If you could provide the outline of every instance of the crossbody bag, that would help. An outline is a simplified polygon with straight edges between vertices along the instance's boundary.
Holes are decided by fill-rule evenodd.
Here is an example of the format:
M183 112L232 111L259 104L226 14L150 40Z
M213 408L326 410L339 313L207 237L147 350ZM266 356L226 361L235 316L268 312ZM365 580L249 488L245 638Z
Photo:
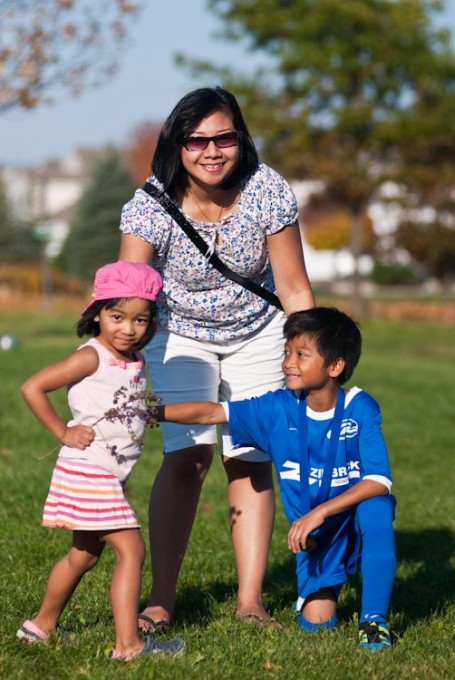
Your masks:
M281 310L283 309L278 297L249 278L240 275L230 269L209 246L206 242L167 195L163 192L158 190L152 183L146 182L142 188L147 193L157 201L171 216L177 223L211 265L227 278L238 284L267 301L270 304Z

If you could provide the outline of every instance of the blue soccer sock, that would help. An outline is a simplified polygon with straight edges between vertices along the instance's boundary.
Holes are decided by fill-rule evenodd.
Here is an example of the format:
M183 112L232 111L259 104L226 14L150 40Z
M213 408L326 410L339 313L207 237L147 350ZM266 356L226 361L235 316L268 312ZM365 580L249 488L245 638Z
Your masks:
M372 622L385 623L387 619L394 579L396 563L394 556L387 557L383 554L376 554L372 553L367 557L363 557L361 569L362 577L362 603L359 623Z
M361 568L362 586L362 603L359 623L373 622L386 623L396 569L395 540L393 529L393 516L394 506L389 496L371 498L359 504L357 511L357 519L361 533L362 539Z
M304 618L302 614L299 615L299 626L303 629L308 633L315 633L321 630L326 629L330 629L336 627L338 620L336 612L331 618L326 621L319 623L315 623L311 622Z

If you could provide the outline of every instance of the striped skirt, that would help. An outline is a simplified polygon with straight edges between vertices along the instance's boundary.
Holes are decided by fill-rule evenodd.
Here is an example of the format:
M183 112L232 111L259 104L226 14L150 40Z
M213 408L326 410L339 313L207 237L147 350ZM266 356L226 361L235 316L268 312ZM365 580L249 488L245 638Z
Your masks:
M123 487L116 476L100 467L79 459L67 459L59 458L54 468L49 491L44 507L42 525L48 527L78 530L103 531L130 528L139 528L139 524L133 510L125 497Z

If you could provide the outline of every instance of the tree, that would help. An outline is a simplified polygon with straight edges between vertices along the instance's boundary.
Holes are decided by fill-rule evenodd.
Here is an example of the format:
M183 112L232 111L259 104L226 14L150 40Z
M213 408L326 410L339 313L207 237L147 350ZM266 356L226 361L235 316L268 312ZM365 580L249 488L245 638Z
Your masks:
M8 228L11 219L11 215L9 206L5 190L4 183L0 175L0 235Z
M162 124L154 122L144 122L133 129L125 146L124 153L124 158L126 167L130 174L139 184L143 184L147 178L151 173L151 162L157 143Z
M9 263L20 263L37 261L40 256L40 247L33 235L32 226L19 220L13 216L6 194L3 181L0 177L0 264Z
M427 272L442 281L452 284L455 278L455 230L440 223L409 222L404 220L399 227L397 237L397 243L405 248L412 256L415 262L423 266Z
M34 108L50 94L65 88L75 95L81 91L82 87L97 84L114 73L119 58L119 48L127 33L128 23L139 7L138 3L124 0L16 0L0 0L0 113L15 107Z
M396 245L406 249L417 265L423 266L427 273L445 283L453 283L455 276L455 168L453 160L455 156L455 123L453 115L455 108L455 77L446 87L438 72L429 72L421 98L416 103L413 112L406 112L396 133L400 136L401 155L397 160L400 181L406 185L407 191L403 201L403 209L396 234Z
M118 259L120 240L119 227L121 208L131 197L136 187L134 182L123 166L120 153L111 147L95 166L91 180L79 202L74 220L61 254L56 262L68 275L88 281L92 281L95 271L102 265Z
M304 226L306 242L316 250L337 250L350 247L350 215L346 210L344 206L329 202L326 197L316 194L312 200L301 211L302 222ZM361 249L363 253L373 254L375 245L375 237L371 220L368 215L361 215L362 237Z
M246 42L250 49L267 57L266 64L250 75L239 75L188 59L182 61L197 72L211 72L238 95L250 127L260 146L263 158L288 176L297 179L322 179L330 201L344 207L350 216L352 253L356 259L362 251L362 219L377 188L387 179L407 185L410 201L421 195L429 199L455 183L455 170L449 159L455 157L455 121L452 114L455 95L455 62L448 31L435 29L431 18L443 5L439 0L316 0L208 0L208 6L223 22L227 39ZM360 306L357 272L354 278L354 306Z

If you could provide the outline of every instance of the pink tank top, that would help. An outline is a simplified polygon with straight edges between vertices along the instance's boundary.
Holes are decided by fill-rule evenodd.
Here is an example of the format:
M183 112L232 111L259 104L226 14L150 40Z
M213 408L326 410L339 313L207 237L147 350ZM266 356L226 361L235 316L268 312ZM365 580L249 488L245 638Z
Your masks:
M83 450L62 446L59 456L63 458L75 458L89 461L115 474L122 482L126 480L142 451L146 423L136 412L145 408L143 399L132 401L133 396L146 389L147 381L143 357L137 353L137 361L129 363L117 360L96 338L92 338L77 349L90 346L97 351L99 358L99 366L95 373L68 388L68 403L73 416L68 425L82 424L94 427L96 433L95 438L91 445ZM126 409L121 407L127 404Z

